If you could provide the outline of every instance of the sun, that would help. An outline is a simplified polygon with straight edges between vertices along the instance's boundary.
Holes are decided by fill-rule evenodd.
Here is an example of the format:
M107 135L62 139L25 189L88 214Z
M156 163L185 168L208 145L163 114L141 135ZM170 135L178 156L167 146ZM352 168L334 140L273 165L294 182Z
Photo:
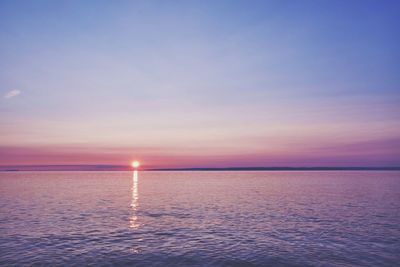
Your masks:
M131 166L136 169L137 168L140 166L140 162L136 160L134 161L132 161Z

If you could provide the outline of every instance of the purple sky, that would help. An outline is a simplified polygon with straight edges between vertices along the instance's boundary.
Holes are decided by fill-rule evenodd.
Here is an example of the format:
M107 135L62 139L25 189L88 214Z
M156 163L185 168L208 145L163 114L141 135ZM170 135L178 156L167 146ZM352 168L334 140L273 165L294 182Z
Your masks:
M107 164L126 165L134 158L151 167L295 166L400 166L400 36L400 1L104 1L3 1L0 8L0 165L63 164Z

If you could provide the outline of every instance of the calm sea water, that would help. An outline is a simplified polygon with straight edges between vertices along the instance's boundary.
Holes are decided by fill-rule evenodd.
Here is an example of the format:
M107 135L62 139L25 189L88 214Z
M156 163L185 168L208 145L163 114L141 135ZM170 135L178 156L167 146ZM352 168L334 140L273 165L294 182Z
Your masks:
M139 172L136 178L131 172L30 172L0 173L0 266L14 266L48 265L55 266L296 266L400 266L400 172L342 172Z

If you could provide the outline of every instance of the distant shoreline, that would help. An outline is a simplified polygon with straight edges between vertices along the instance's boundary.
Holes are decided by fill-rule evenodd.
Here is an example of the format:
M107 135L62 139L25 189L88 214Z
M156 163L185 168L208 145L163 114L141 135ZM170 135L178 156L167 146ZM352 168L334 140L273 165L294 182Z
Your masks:
M172 168L148 169L154 171L341 171L362 170L392 170L397 171L395 170L400 170L400 167L229 167L225 168Z
M398 167L232 167L210 168L206 167L184 168L150 168L138 169L141 171L400 171L400 166ZM132 168L128 166L116 165L28 165L22 166L0 166L0 172L42 171L132 171Z

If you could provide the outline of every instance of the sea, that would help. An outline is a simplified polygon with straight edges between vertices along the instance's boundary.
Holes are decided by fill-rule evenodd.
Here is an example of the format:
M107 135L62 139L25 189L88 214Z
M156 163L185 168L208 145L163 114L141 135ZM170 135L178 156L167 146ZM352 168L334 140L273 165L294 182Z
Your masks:
M0 172L0 266L239 266L400 266L400 171L203 171L73 172L35 172L21 171L17 172Z

